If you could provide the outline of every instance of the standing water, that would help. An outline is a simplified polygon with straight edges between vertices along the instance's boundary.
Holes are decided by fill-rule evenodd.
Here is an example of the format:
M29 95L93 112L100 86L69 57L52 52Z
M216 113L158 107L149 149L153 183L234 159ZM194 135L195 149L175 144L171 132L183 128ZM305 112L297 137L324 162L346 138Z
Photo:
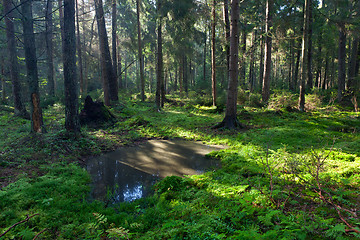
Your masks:
M179 176L200 174L215 167L219 167L219 161L205 158L205 155L212 151L223 149L223 146L210 146L197 142L193 142L181 140L150 140L140 145L132 147L124 147L112 152L96 157L90 158L87 162L87 171L92 175L93 185L92 197L96 199L103 200L107 199L112 203L135 200L151 194L151 186L157 181L165 177L174 175Z

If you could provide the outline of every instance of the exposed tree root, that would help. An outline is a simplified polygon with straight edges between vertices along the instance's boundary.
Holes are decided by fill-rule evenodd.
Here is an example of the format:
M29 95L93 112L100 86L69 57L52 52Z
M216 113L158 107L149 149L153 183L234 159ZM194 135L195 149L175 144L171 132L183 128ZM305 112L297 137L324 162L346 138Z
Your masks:
M212 127L212 129L242 129L246 128L246 126L238 121L237 117L235 116L225 116L225 117L222 122L219 123Z

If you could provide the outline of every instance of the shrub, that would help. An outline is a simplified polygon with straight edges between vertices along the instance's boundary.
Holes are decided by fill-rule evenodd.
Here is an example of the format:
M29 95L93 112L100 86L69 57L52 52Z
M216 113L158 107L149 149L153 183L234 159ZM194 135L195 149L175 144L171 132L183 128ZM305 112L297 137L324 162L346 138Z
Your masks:
M268 109L272 109L276 110L287 109L287 110L292 109L297 107L297 96L289 92L285 91L280 91L282 92L275 92L270 98L268 106Z

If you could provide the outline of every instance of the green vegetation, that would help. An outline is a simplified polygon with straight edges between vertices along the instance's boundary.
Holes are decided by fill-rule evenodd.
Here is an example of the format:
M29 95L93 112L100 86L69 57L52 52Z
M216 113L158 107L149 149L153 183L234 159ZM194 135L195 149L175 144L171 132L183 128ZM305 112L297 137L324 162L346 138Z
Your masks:
M121 96L121 103L110 110L118 117L117 123L96 128L84 127L80 136L68 135L62 128L64 122L63 105L56 103L44 110L44 120L48 133L29 135L30 122L13 116L4 106L0 112L0 124L3 130L0 136L0 235L9 230L1 239L103 239L353 239L360 238L360 223L359 219L360 199L360 114L339 109L334 105L322 105L316 94L310 95L307 108L313 110L301 114L292 108L292 94L278 92L272 97L269 104L270 108L255 108L253 95L244 97L244 104L238 109L238 117L249 129L238 131L233 130L211 129L215 124L224 118L217 108L203 106L208 100L208 96L185 100L173 99L160 113L152 103L140 102L129 96ZM221 160L222 168L205 174L184 178L168 177L156 184L154 196L132 202L105 206L103 202L89 200L90 188L88 184L91 180L87 172L82 167L87 157L150 138L181 138L215 144L227 144L229 148L208 155Z

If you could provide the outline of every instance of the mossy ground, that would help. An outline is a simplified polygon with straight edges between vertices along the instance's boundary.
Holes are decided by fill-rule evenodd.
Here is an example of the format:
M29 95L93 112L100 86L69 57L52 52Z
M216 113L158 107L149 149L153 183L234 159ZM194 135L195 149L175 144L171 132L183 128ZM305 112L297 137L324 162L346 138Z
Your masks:
M239 110L239 120L249 127L245 130L215 130L210 128L222 120L223 115L213 108L198 105L193 101L184 101L180 104L168 103L160 113L151 102L142 103L123 95L121 103L110 110L118 117L119 122L96 129L84 127L80 136L70 136L63 130L64 110L62 104L56 104L44 110L44 119L48 133L40 135L29 135L30 121L15 117L7 111L0 111L0 124L3 130L0 136L0 234L14 224L34 214L39 214L13 228L0 239L32 239L39 233L38 239L232 239L350 239L359 238L360 190L360 114L326 107L305 113L291 112L282 109L270 110L243 106ZM88 202L90 177L82 167L87 157L109 151L128 144L135 144L150 138L181 138L189 140L198 140L213 144L226 144L230 148L209 154L221 160L222 169L189 178L168 177L155 186L156 192L154 196L129 203L124 203L105 207L103 202Z

